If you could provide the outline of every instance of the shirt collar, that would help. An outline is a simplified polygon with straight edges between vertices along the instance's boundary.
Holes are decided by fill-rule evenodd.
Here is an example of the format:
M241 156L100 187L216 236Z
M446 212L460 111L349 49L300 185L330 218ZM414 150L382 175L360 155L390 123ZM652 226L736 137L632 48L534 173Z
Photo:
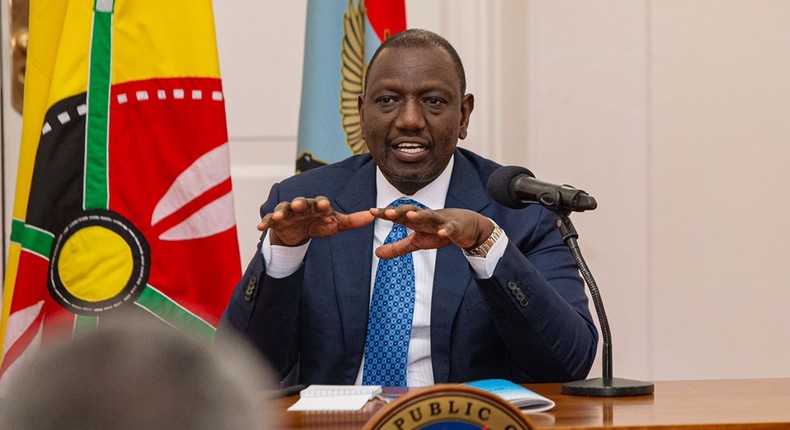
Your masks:
M396 200L402 198L410 198L417 201L431 209L440 209L444 208L445 202L451 179L454 162L454 155L453 155L442 173L433 181L412 195L406 195L402 193L389 183L383 175L377 165L376 168L376 183L377 195L376 206L380 208L384 208Z

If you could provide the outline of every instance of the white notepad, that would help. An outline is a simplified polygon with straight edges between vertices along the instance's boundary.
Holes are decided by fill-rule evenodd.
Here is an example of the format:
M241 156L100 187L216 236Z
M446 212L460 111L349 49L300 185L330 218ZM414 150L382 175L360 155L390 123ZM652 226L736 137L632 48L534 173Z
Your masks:
M381 393L381 386L328 385L311 385L300 392L300 398L295 404L288 408L288 411L348 411L359 410L372 398L377 394Z

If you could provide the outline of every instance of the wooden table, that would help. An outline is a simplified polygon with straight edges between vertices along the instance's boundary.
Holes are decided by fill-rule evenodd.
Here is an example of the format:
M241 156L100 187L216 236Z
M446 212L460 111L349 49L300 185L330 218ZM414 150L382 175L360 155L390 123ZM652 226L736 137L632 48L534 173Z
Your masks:
M580 397L563 395L560 391L560 384L527 384L528 388L554 400L557 406L549 412L528 415L538 429L596 429L605 428L628 429L693 429L698 430L717 429L790 429L790 378L780 379L712 380L700 381L655 381L655 393L647 396L608 398ZM333 430L360 429L374 413L384 406L380 401L369 402L360 412L315 412L305 413L284 411L297 400L297 395L272 401L268 406L275 412L284 414L283 422L278 426L267 426L267 428Z

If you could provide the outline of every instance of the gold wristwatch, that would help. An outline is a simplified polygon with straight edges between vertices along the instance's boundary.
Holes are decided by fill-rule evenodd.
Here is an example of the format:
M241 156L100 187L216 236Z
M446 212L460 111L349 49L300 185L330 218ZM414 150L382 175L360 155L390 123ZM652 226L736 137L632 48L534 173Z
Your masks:
M465 250L463 251L466 256L477 257L481 257L485 258L490 250L497 241L503 234L503 229L497 225L494 221L489 218L493 225L494 225L494 229L488 239L481 244L477 247L470 250Z

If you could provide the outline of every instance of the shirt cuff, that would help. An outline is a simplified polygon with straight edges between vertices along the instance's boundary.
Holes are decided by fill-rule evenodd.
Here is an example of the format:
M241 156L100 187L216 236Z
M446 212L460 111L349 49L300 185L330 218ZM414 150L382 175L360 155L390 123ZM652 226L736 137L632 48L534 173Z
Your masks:
M261 254L264 260L267 275L273 278L280 279L291 275L297 271L302 263L306 254L310 241L302 245L293 247L285 246L271 245L268 233L263 240L261 248Z
M499 261L504 254L507 247L508 241L507 235L503 232L499 239L495 242L485 257L478 257L465 255L476 275L478 279L485 279L489 278L493 275Z

